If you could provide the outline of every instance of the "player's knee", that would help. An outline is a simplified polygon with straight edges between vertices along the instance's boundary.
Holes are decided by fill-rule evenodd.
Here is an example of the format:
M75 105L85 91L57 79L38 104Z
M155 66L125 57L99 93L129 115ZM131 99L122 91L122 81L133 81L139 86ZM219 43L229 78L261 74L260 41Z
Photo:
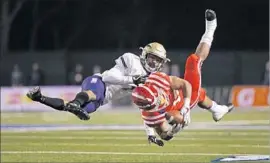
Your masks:
M186 61L186 69L190 70L194 70L198 69L198 66L200 62L200 57L194 54L193 54L189 56Z
M96 95L93 91L89 90L83 91L85 93L85 96L86 94L89 99L89 101L92 100L96 100Z
M198 104L197 104L200 108L204 109L208 109L212 106L205 104L207 103L202 102L198 102Z
M189 62L195 63L199 61L200 59L200 57L198 55L194 54L190 55L187 59L187 63L188 62L191 63Z
M87 111L87 113L90 113L88 114L95 112L99 106L100 105L98 105L95 103L89 103L84 106L82 106L85 111Z

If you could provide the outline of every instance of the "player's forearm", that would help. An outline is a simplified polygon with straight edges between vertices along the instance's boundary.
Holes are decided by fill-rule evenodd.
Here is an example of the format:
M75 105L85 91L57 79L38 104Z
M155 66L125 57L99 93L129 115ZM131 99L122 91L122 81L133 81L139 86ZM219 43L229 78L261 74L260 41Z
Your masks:
M190 101L192 93L192 88L191 84L187 81L185 81L183 85L183 89L181 90L183 90L184 104L184 106L185 104L188 108L190 104Z
M192 88L191 84L187 81L183 79L179 78L175 76L170 76L171 84L171 88L174 90L180 90L180 88L183 92L183 96L186 98L189 98L190 100L192 92Z

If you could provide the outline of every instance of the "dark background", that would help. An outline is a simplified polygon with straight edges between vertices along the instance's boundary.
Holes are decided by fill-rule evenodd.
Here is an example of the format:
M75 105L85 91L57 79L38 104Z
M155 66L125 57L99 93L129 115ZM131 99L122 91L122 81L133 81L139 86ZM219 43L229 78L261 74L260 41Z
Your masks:
M218 18L218 26L212 48L212 53L204 65L203 70L204 84L209 85L260 84L268 57L269 44L268 40L269 34L269 0L263 0L140 0L25 0L13 21L10 29L8 47L8 51L1 51L1 85L8 85L13 65L17 62L25 73L30 72L32 62L38 62L47 76L45 84L65 84L67 73L76 63L81 63L85 68L85 73L91 76L93 65L98 64L105 70L114 64L114 59L128 51L139 53L137 48L153 41L161 42L165 47L173 63L180 64L182 74L186 56L195 50L205 29L204 16L205 9L210 8L216 11ZM16 6L17 0L3 0L1 4L1 10L4 3L8 1L10 13Z

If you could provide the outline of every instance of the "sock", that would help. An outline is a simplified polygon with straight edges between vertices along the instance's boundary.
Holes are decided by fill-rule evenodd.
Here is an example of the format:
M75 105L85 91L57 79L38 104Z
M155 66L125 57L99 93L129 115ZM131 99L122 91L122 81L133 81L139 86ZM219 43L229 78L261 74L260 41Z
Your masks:
M149 136L155 136L156 135L155 132L154 128L150 127L144 123L145 131L148 137Z
M75 103L81 106L88 102L89 101L89 97L87 93L85 92L82 92L78 93L73 101Z
M217 112L224 111L229 108L226 107L228 106L223 105L219 105L214 101L212 101L212 105L208 110L213 113Z
M206 23L205 32L202 37L200 42L202 42L207 43L210 47L211 45L213 40L215 29L216 31L217 23L217 19L215 19L211 21L207 21L206 19Z
M53 108L57 110L63 110L64 106L64 100L63 100L59 98L52 98L44 96L42 96L41 99L40 103L41 103L48 106Z

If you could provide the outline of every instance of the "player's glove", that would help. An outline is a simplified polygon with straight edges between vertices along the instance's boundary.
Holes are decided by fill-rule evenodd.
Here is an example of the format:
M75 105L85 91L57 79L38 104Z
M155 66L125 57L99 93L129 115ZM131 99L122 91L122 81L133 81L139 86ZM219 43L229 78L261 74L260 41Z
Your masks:
M154 136L150 135L149 137L148 135L148 139L149 143L153 143L159 146L164 146L164 145L163 141L156 138L156 136Z
M184 118L184 122L183 127L184 127L188 126L191 121L190 110L190 108L184 106L180 111L180 113L183 117Z
M182 130L183 129L181 124L177 123L177 124L172 125L172 133L175 134Z
M147 78L147 76L137 75L136 75L132 77L133 81L134 84L138 86L140 84L144 84Z
M205 12L205 17L207 21L211 21L215 19L216 19L216 15L215 11L211 10L212 9L207 9Z

